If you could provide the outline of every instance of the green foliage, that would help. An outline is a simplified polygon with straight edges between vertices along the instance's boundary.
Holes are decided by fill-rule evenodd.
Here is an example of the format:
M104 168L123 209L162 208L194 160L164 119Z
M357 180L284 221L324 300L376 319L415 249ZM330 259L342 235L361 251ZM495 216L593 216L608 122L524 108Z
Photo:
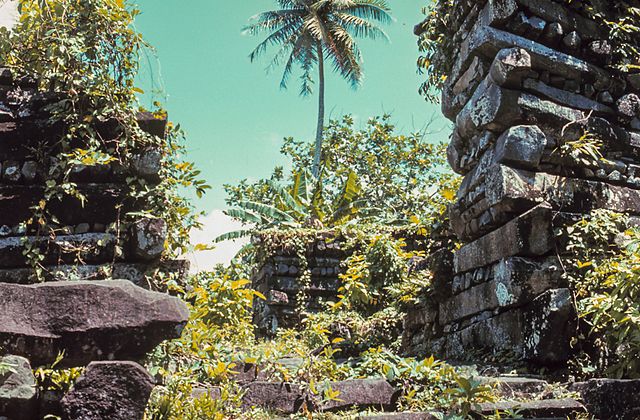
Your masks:
M40 145L33 153L41 166L49 169L43 200L33 208L33 216L23 224L26 229L42 236L55 235L62 226L48 211L49 198L57 196L71 196L81 201L86 200L70 180L71 173L80 166L101 166L106 165L127 167L143 150L154 149L160 151L162 157L160 175L163 182L153 185L141 178L130 176L127 180L128 196L140 204L144 215L152 215L166 219L169 229L168 254L180 254L188 249L188 230L198 224L192 206L178 193L185 187L194 189L199 196L210 187L198 179L199 172L189 163L181 161L183 135L179 127L169 123L166 137L155 137L141 130L137 122L139 108L136 96L143 91L135 86L140 52L149 47L134 29L134 19L140 12L124 0L20 0L20 21L12 32L0 34L0 61L18 74L36 77L40 89L52 101L46 108L50 115L48 123L51 127L63 126L65 130L58 142ZM120 232L127 228L127 223L141 214L124 214L109 230ZM36 251L28 255L40 275L43 269ZM157 105L154 117L163 119L167 116Z
M361 270L367 274L357 277L362 284L353 287L362 291L350 293L346 289L338 304L327 302L326 310L307 314L297 329L279 329L273 339L257 338L252 334L251 309L253 300L262 296L248 288L245 270L234 264L227 268L218 267L215 272L195 276L188 292L181 291L191 306L192 316L181 339L162 345L148 361L148 368L155 376L163 378L164 385L155 391L147 415L147 419L216 418L270 418L268 413L257 411L241 412L242 389L233 380L244 365L256 366L263 378L300 385L319 400L341 400L339 392L332 388L330 382L350 379L385 377L393 384L406 391L401 398L400 408L408 410L444 410L462 417L470 415L477 403L495 400L491 388L473 380L474 372L458 369L431 358L420 360L400 357L397 353L406 303L411 302L430 284L430 273L412 274L408 262L419 254L408 252L404 239L396 239L397 230L375 226L337 229L331 233L349 246L361 250L349 263L351 274ZM257 245L250 261L259 266L261 250L265 247L267 253L276 249L297 250L298 255L306 255L308 245L327 235L315 230L274 230L256 233ZM425 236L425 250L431 247L425 226L415 224L404 232ZM221 391L221 397L211 397L210 392L218 386ZM197 393L199 397L192 394L196 388L210 391ZM337 418L349 418L349 413L340 413ZM302 417L311 415L302 411ZM412 285L402 286L411 281Z
M355 38L368 38L373 39L386 38L384 32L371 21L387 23L392 20L387 13L389 9L384 0L319 0L303 1L277 0L279 10L265 12L253 17L252 23L245 28L245 32L255 36L266 32L270 35L256 47L250 56L252 62L272 46L280 47L270 64L270 68L286 63L280 86L285 88L295 66L299 66L303 72L301 79L301 95L305 96L311 94L313 81L312 71L324 57L331 60L335 70L354 87L359 84L363 76L361 67L362 59L360 51L355 42Z
M34 374L39 392L49 391L53 391L65 393L70 390L70 389L83 372L85 368L73 368L63 369L59 367L60 364L64 358L64 352L59 354L54 362L47 366L42 366L35 369Z
M593 211L590 216L567 228L567 234L570 239L567 248L573 255L564 262L567 268L566 275L574 289L578 313L583 323L583 328L576 344L579 351L574 362L576 374L585 377L601 375L640 378L640 366L637 361L640 354L640 308L638 304L640 296L640 255L637 250L640 239L640 232L634 229L627 229L628 223L625 216L605 210Z
M415 271L411 270L410 260L415 257L423 257L425 252L407 252L405 240L394 238L393 232L382 232L370 236L364 235L356 236L350 245L359 250L346 259L344 263L346 271L339 275L342 284L339 289L339 299L336 303L331 305L332 309L356 309L369 313L373 310L410 302L419 293L424 293L430 285L431 279L431 273L427 271ZM406 232L412 231L410 226Z
M423 134L417 133L406 136L397 134L389 116L369 119L365 129L356 129L352 117L346 116L340 121L331 121L325 132L319 179L314 179L307 169L312 165L312 145L287 138L281 150L282 154L291 160L292 168L290 175L286 177L281 167L275 168L272 177L250 184L245 180L236 185L224 185L228 195L227 204L236 207L227 214L260 229L279 227L323 226L328 227L367 222L383 222L387 224L402 224L417 216L424 218L433 213L442 213L447 201L453 197L457 181L445 168L444 146L425 143Z
M567 140L557 149L561 157L569 157L585 167L592 167L597 166L598 162L605 160L603 154L602 154L603 142L594 135L588 132L586 132L576 140Z
M425 74L426 80L420 87L419 92L432 102L439 102L438 92L443 86L451 72L457 52L457 48L455 35L459 22L455 20L456 0L433 0L431 7L423 7L423 13L428 17L421 25L422 33L419 37L418 43L419 49L422 54L418 59L417 63L419 71Z

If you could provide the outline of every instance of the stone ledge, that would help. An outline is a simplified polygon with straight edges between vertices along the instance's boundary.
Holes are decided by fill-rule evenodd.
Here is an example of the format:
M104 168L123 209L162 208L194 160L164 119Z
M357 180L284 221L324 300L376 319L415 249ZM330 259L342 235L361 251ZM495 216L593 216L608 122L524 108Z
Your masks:
M66 352L61 366L82 366L92 361L109 359L138 360L163 340L178 338L189 317L189 312L185 304L177 298L140 288L125 280L107 280L98 282L53 282L27 286L0 283L0 299L3 303L3 309L0 313L0 347L4 353L27 357L36 366L52 363L61 351Z

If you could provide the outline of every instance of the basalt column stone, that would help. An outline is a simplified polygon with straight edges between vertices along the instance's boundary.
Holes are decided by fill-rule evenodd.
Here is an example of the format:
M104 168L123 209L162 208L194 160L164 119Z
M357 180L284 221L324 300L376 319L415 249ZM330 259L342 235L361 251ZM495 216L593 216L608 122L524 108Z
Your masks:
M69 392L63 397L61 404L65 420L101 420L105 419L120 420L129 420L142 419L145 411L146 405L154 385L152 378L141 366L133 362L92 362L88 367Z
M185 261L167 259L165 249L168 232L166 221L152 215L153 207L133 193L131 179L151 187L160 184L161 150L147 145L131 151L133 158L101 165L73 164L64 178L58 156L72 149L83 150L88 145L70 135L65 122L52 122L49 110L65 99L64 95L38 91L35 77L16 76L14 70L0 66L0 419L27 420L62 414L64 419L116 419L141 420L154 381L137 363L164 340L178 338L189 318L189 310L184 302L165 293L162 280L169 278L182 283L189 269ZM90 366L60 404L61 393L46 392L38 396L32 369L55 362L62 355L55 368ZM92 128L101 137L100 151L113 155L124 129L114 118L94 122ZM148 136L164 137L167 119L150 113L138 113L137 124ZM51 194L51 186L60 184L63 179L75 184L76 194ZM72 138L67 150L61 147L61 138ZM47 213L42 217L35 211L44 207ZM123 216L132 214L147 215L143 218Z
M609 32L578 8L553 0L462 0L455 2L451 21L457 22L452 70L442 93L442 111L455 125L447 153L450 166L464 178L450 211L451 227L463 244L452 259L453 275L433 279L437 304L426 305L408 319L404 342L409 353L434 354L446 359L468 359L483 355L509 355L517 360L544 365L562 365L570 355L570 342L576 331L576 318L570 287L563 278L562 258L566 253L566 239L558 233L598 208L626 214L634 221L640 214L640 95L640 74L621 74L610 68ZM587 157L571 145L588 137L599 140L602 159ZM423 26L417 25L415 33L420 34Z
M34 78L15 75L15 70L0 66L0 281L24 284L42 280L59 281L61 271L78 280L91 280L117 277L127 279L147 288L157 288L156 280L171 274L179 281L189 269L186 261L173 261L162 257L167 237L166 221L149 216L137 219L125 218L126 214L149 214L148 204L131 193L130 181L135 177L152 188L160 183L162 152L158 148L145 146L133 151L131 159L101 165L75 164L70 168L69 181L75 184L76 194L48 194L47 185L62 180L58 157L62 152L60 141L67 129L63 123L50 121L49 107L64 99L61 95L38 91ZM116 121L95 122L94 130L102 137L101 151L112 154L123 130ZM167 118L146 112L137 114L137 124L150 136L165 137ZM34 218L34 209L38 208L46 202L46 225L44 230L26 222ZM37 279L31 259L35 251L43 257L38 262L41 269ZM79 142L69 146L80 150L87 147ZM80 267L72 273L69 267Z

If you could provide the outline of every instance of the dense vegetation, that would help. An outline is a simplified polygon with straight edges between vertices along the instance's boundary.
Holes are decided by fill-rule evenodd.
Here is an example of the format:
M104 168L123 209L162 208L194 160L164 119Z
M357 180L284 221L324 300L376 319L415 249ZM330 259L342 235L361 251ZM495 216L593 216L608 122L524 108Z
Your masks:
M355 128L352 117L346 116L340 121L331 121L325 131L319 177L315 179L308 169L314 156L310 144L286 138L280 152L290 161L291 168L288 174L282 167L276 167L270 178L251 183L244 180L238 184L224 186L228 194L227 204L234 208L227 213L260 229L274 228L331 227L361 223L372 223L400 225L419 220L424 220L444 212L444 203L453 197L456 186L454 177L445 165L444 146L428 143L420 132L407 135L397 134L389 116L370 119L362 130ZM251 232L238 232L225 235L223 239Z
M183 136L179 126L170 123L166 138L152 136L138 127L137 116L140 109L136 96L143 92L135 84L141 50L151 48L133 28L133 21L139 11L120 0L90 0L81 2L70 0L22 0L19 4L21 19L12 32L3 31L0 35L0 61L20 75L37 79L39 88L54 101L46 108L50 114L49 125L63 124L67 129L60 141L48 149L34 151L42 166L49 168L45 198L61 195L71 195L84 200L70 177L75 167L121 164L124 168L142 151L150 147L162 150L161 175L164 182L153 186L140 177L130 177L128 184L130 197L138 201L149 215L164 218L170 227L168 254L178 256L189 249L189 230L199 224L193 208L178 192L183 187L194 187L199 195L209 188L198 176L198 172L191 163L182 161ZM60 228L47 210L48 200L43 200L34 210L33 217L25 222L25 228L36 230L39 235L46 236ZM132 217L141 215L124 214L111 228L123 232ZM101 127L116 124L116 139L103 138ZM158 119L167 116L158 103L153 111ZM33 265L41 271L37 255L33 255Z
M401 357L399 342L402 318L431 288L432 274L429 270L413 270L413 263L425 257L435 246L453 249L457 246L447 233L446 206L453 199L457 181L444 167L443 146L427 143L421 133L398 135L388 115L371 119L359 129L349 115L339 121L331 121L323 132L321 147L288 138L280 150L290 161L290 169L275 168L270 179L227 185L229 215L246 223L246 230L225 235L221 240L246 235L261 239L240 253L231 265L193 276L185 284L169 279L166 287L190 304L191 318L181 339L163 344L145 361L149 370L162 384L154 392L146 417L150 420L239 418L271 418L271 413L260 410L241 412L242 390L234 379L245 366L257 366L268 378L301 385L323 401L341 398L328 383L349 378L383 377L403 389L399 407L406 410L445 410L450 418L465 418L477 403L496 399L491 388L473 380L474 368L455 368L432 357L421 359ZM123 0L21 0L22 17L14 33L1 33L0 48L3 63L26 75L37 75L40 89L60 97L51 108L51 125L63 121L68 128L47 185L48 194L79 194L68 176L75 165L126 164L138 151L150 146L163 150L162 184L151 186L141 179L131 178L129 194L147 202L148 213L170 221L168 254L178 255L188 249L188 231L199 224L191 206L178 194L181 187L195 188L200 195L207 189L191 163L181 161L181 131L171 124L167 139L146 135L136 124L138 87L134 86L140 51L149 47L132 28L137 11ZM582 323L571 372L577 377L601 375L640 377L639 235L622 216L598 211L565 231L572 256L564 261ZM304 247L326 230L347 239L349 257L344 261L339 296L311 314L303 305L297 309L304 320L299 329L280 329L273 340L256 336L252 320L253 302L266 297L249 287L251 271L261 266L264 248L294 246L303 260ZM422 93L430 94L445 81L453 54L449 41L453 1L439 1L429 13L421 43L425 57L419 62L429 77ZM609 9L595 1L577 7L606 21L618 51L616 64L624 72L637 66L637 11L621 0ZM66 389L79 376L80 370L58 370L55 365L36 371L42 389ZM26 225L42 234L57 227L43 202ZM117 143L105 143L94 124L114 120L121 126ZM409 248L405 236L418 237L420 252ZM303 66L311 58L294 56ZM384 2L360 2L382 8ZM165 117L160 107L154 111L158 117ZM309 172L318 156L316 172Z

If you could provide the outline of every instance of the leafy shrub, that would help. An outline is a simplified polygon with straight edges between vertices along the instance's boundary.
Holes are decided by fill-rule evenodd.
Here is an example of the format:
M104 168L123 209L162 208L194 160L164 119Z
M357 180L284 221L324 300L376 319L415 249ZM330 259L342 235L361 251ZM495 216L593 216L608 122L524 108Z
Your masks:
M140 108L136 96L143 92L135 84L141 51L151 48L134 29L134 19L140 12L125 0L20 0L20 20L11 33L5 31L0 34L0 62L9 67L19 76L33 77L37 80L39 89L51 102L46 109L50 115L48 125L65 126L64 132L53 147L43 143L33 153L42 167L49 168L44 199L33 210L33 217L25 221L25 227L47 237L62 228L48 210L48 197L70 195L82 201L86 199L70 179L71 172L79 166L120 165L126 167L143 151L152 148L162 152L160 175L163 182L153 186L140 177L130 176L127 183L129 199L140 204L142 214L125 214L113 226L114 231L122 231L134 218L152 215L166 219L169 229L167 254L175 255L187 252L190 228L198 225L197 216L189 202L179 194L183 188L193 188L198 196L210 188L198 178L199 173L192 164L181 160L183 135L179 126L169 123L166 137L156 137L145 132L138 126L137 119ZM115 139L102 137L103 128L115 126ZM158 106L152 115L163 120L167 114ZM32 255L33 266L42 274L38 255Z
M640 295L640 256L638 249L640 234L636 229L627 229L628 223L626 216L605 210L595 210L590 216L567 228L566 233L569 238L568 250L573 254L564 261L567 270L565 274L570 281L575 293L577 310L582 323L581 335L577 338L576 347L579 351L573 363L576 370L576 375L585 377L603 375L618 377L640 377L640 366L637 361L640 354L640 307L637 302Z
M404 225L413 217L421 217L442 206L442 197L455 191L455 177L446 169L445 146L427 143L424 133L415 133L407 136L396 133L396 128L390 121L390 115L377 118L370 118L364 129L355 129L352 116L346 116L340 121L332 120L325 131L319 178L315 179L308 171L313 159L312 145L289 138L285 139L281 152L293 163L291 173L286 175L282 167L276 167L271 177L251 184L245 179L237 185L224 185L228 195L227 204L235 207L228 214L260 229L270 228L331 227L367 222Z

